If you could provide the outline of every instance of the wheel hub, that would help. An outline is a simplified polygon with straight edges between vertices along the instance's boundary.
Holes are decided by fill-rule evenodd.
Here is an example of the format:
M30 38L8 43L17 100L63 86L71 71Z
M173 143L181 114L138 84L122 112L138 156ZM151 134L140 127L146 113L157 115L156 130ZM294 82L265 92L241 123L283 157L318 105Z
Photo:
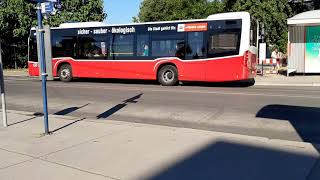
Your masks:
M163 78L165 82L169 82L173 80L174 78L174 72L173 72L170 70L169 70L165 72L164 71Z
M65 79L69 77L70 75L70 71L67 69L63 69L61 72L61 77Z

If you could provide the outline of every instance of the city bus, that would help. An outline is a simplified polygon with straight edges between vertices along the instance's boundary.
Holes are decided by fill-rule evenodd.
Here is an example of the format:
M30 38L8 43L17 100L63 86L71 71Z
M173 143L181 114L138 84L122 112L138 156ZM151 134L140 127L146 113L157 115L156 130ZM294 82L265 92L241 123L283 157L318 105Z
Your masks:
M110 25L99 22L69 23L62 24L58 27L51 29L52 67L53 76L58 78L62 81L68 82L75 78L95 78L128 79L156 80L165 87L175 85L180 81L224 82L254 79L256 74L257 52L257 32L256 23L247 12L234 12L211 15L206 19L140 23L117 25ZM28 68L30 76L39 76L39 64L37 54L37 44L35 28L32 28L29 39L29 53Z

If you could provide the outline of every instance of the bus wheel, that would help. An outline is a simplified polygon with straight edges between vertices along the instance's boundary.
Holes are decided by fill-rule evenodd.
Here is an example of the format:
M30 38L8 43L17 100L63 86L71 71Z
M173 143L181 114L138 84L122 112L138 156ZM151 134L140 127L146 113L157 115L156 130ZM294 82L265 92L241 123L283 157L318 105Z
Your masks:
M176 67L171 65L166 65L159 70L158 75L158 80L161 85L166 86L172 86L177 84L178 80L178 72Z
M58 72L60 80L64 82L69 82L73 79L72 74L72 69L70 65L69 64L65 64L60 67Z

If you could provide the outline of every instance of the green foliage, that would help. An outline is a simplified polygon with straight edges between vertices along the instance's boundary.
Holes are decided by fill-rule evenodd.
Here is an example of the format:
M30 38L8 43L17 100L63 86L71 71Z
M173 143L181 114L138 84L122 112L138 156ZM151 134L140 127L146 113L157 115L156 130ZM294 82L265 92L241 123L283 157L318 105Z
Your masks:
M216 0L210 2L206 0L145 0L141 2L140 11L137 17L132 18L134 22L138 22L161 21L177 20L188 19L193 19L204 18L211 14L217 13L223 11L223 5L220 1Z
M2 0L0 6L0 38L2 42L3 55L3 59L5 67L14 67L14 61L16 61L17 65L25 66L26 62L27 52L27 39L31 26L35 24L33 19L34 15L32 13L34 8L32 4L30 4L23 0Z
M34 6L22 0L4 0L6 1L2 1L2 3L0 6L0 38L4 40L10 38L19 38L24 36L28 34L30 26L32 25L33 20L30 12L32 11L33 7Z
M302 4L303 0L299 3L296 1L281 0L216 0L212 1L206 0L144 0L141 4L139 13L137 17L133 17L133 22L161 21L172 20L204 18L211 14L224 12L247 11L256 19L261 23L265 25L266 41L269 45L274 45L279 48L282 52L286 52L287 42L287 19L293 15L299 13L309 10L307 5ZM320 5L319 0L313 0L315 9Z
M288 29L287 24L287 20L291 15L291 8L289 5L287 0L237 0L230 11L245 11L249 12L252 16L260 22L260 23L265 25L266 42L271 45L276 45L282 52L286 52L287 44L287 35Z
M5 67L13 67L14 60L17 60L17 64L21 67L25 67L27 59L27 41L30 30L31 27L36 26L36 13L35 4L31 4L26 0L0 0L0 38L2 42L3 54L3 59ZM88 0L85 4L80 0L62 0L62 5L63 9L60 13L45 20L45 24L49 24L52 26L57 26L62 23L69 22L101 21L105 19L106 15L103 11L103 0Z
M62 3L63 9L58 15L52 16L45 22L51 26L58 26L62 23L69 22L79 22L98 21L102 21L105 19L106 15L103 10L103 0L89 0L84 5L83 1L79 0L63 0Z

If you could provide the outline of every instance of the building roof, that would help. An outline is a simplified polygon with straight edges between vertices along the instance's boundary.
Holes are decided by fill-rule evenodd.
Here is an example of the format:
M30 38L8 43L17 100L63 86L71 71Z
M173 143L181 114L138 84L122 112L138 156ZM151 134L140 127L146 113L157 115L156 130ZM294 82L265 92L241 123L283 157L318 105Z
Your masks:
M320 24L320 10L312 10L314 11L309 11L298 14L293 17L288 19L288 25L307 25L316 24Z

